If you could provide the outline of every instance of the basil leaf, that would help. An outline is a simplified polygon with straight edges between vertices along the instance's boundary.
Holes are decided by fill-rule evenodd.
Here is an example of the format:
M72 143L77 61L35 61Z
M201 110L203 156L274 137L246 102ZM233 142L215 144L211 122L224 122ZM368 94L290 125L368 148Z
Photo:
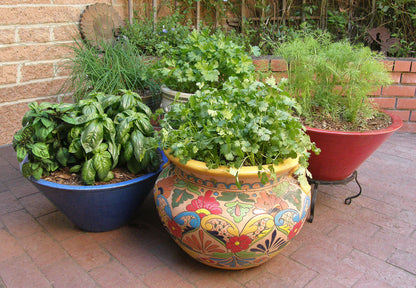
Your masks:
M88 159L84 164L82 168L81 175L81 177L84 183L88 185L92 185L94 183L95 179L96 172L94 168L93 161L92 159Z
M42 142L37 143L33 144L32 149L32 153L36 156L40 158L42 158L46 159L50 157L50 155L48 149L48 145Z
M95 154L93 158L93 162L94 168L97 174L98 179L100 180L104 180L107 176L112 166L111 155L108 151L106 151L99 153Z
M86 153L88 153L94 150L100 145L103 140L103 125L102 123L97 121L97 120L92 121L94 122L89 123L85 130L81 133L81 144L84 149Z

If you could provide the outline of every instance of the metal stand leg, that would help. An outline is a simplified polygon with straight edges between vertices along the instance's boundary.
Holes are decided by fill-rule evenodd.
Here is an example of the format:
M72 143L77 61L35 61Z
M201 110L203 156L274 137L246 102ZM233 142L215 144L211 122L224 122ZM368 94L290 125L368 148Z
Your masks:
M357 177L358 177L357 171L353 171L355 172L351 175L353 176L355 181L359 188L359 193L355 194L357 195L351 196L346 198L344 202L346 205L350 205L352 201L352 199L356 198L360 196L362 191L362 188L359 182L358 181Z
M353 180L355 180L355 181L359 188L359 193L353 196L347 197L344 201L345 205L350 205L352 201L352 199L356 198L360 196L362 191L362 187L358 181L358 175L357 171L354 171L352 175L347 178L342 180L336 181L323 181L311 179L309 179L309 183L313 185L312 196L311 194L312 199L310 209L310 215L308 219L306 220L310 223L312 223L314 218L314 209L315 207L318 190L318 188L320 184L325 185L332 185L345 184Z
M319 182L314 182L316 183L313 183L312 198L310 209L310 214L308 219L306 220L310 223L314 222L313 221L314 215L314 209L316 201L317 195L318 190Z

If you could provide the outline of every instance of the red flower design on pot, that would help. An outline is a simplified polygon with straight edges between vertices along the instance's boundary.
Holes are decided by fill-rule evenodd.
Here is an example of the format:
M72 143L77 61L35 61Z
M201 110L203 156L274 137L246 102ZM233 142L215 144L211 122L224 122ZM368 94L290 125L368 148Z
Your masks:
M288 237L289 241L291 239L298 233L302 226L302 221L300 221L296 223L290 232L289 231Z
M168 227L172 235L173 235L178 238L181 238L182 236L182 231L180 227L175 221L171 220L169 220L168 223Z
M200 196L196 199L192 200L191 204L187 205L186 210L195 212L200 216L198 217L202 218L207 215L212 214L216 214L218 215L222 213L222 211L220 207L219 209L219 204L215 199L214 197L211 197L212 193L212 191L210 190L206 192L204 196Z
M249 237L245 235L240 235L242 236L235 236L231 238L230 238L229 242L226 243L226 247L231 250L232 253L236 253L241 251L244 250L248 249L252 241Z

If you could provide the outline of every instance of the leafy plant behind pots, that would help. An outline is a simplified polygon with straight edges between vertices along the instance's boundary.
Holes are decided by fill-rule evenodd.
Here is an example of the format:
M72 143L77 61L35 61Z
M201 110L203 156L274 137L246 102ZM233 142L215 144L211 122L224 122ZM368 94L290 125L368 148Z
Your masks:
M282 56L288 63L288 86L292 94L300 104L302 108L300 115L306 118L306 124L313 126L313 122L332 121L343 123L350 123L353 129L366 128L366 121L375 117L380 112L368 99L368 95L382 85L390 84L391 80L383 63L380 62L382 55L371 51L368 47L354 46L345 40L337 42L332 41L331 36L326 32L304 30L291 40L281 44L276 51L278 55Z
M168 149L172 155L179 158L184 163L191 159L202 161L207 163L208 168L216 168L221 165L228 166L231 174L237 177L238 184L238 170L243 166L258 166L262 171L262 165L273 164L278 164L289 158L296 158L300 156L299 176L304 174L310 149L316 149L304 132L300 120L292 115L293 111L299 109L297 102L276 85L274 78L267 79L267 83L256 81L247 80L242 81L236 77L231 77L224 85L222 90L213 89L201 91L197 91L195 95L190 97L189 102L174 104L161 121L161 144L164 149ZM266 173L261 173L262 181L268 181Z
M77 101L86 97L89 93L96 92L100 92L112 94L117 93L121 89L136 91L143 95L148 90L156 99L160 97L160 84L151 67L153 64L150 60L142 56L136 46L127 39L122 38L113 44L106 43L102 43L103 50L99 50L81 41L75 41L75 45L71 47L73 51L73 57L70 58L67 65L71 72L70 76L61 89L65 92L73 93L73 98Z
M23 128L14 135L13 147L17 153L17 158L20 163L27 155L28 161L22 165L22 172L25 177L32 176L37 180L60 168L69 167L71 172L75 173L79 172L84 183L91 186L96 181L110 181L114 176L111 170L117 167L127 167L130 172L135 173L156 171L159 167L159 157L156 151L157 143L154 137L154 130L149 119L151 115L150 108L142 103L139 94L123 89L121 95L104 94L100 92L90 94L88 98L73 104L44 102L39 104L35 102L28 105L30 109L23 118L22 123Z
M164 83L172 90L189 93L193 93L199 89L206 87L221 88L223 83L230 77L236 77L242 80L247 79L254 80L254 75L255 67L250 56L245 50L244 46L236 43L233 39L220 30L213 32L208 28L204 28L199 31L195 30L185 39L183 43L177 47L172 47L165 43L161 43L160 50L164 56L161 61L159 70Z

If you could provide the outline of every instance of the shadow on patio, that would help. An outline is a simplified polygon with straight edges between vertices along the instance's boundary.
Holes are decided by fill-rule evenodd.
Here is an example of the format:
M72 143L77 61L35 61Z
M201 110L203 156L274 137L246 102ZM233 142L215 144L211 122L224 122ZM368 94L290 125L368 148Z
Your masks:
M211 287L332 287L416 287L416 134L395 133L358 169L358 177L364 192L349 205L344 205L344 198L357 192L357 185L353 181L345 185L320 186L313 223L305 223L299 235L276 257L259 267L241 271L224 271L208 267L198 263L188 256L170 239L161 226L151 195L146 200L135 219L130 225L114 231L102 233L86 233L77 229L31 184L21 176L13 149L10 145L0 147L0 287L84 287Z

